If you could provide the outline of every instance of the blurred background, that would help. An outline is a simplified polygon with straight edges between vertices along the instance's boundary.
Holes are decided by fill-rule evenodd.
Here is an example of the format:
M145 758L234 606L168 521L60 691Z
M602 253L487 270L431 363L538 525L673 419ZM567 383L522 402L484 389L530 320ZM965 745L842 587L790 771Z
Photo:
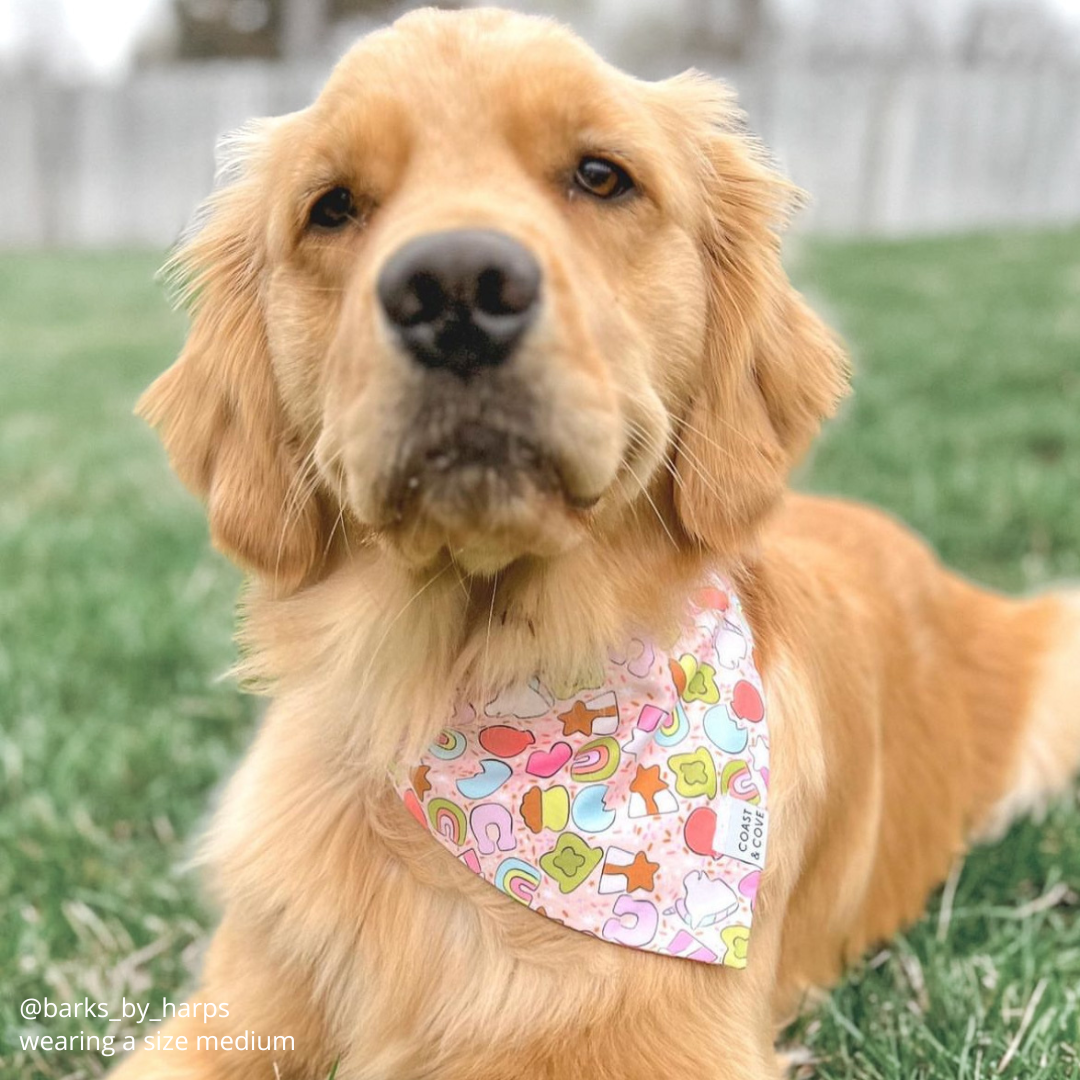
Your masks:
M554 0L511 5L541 11L570 22L608 58L640 75L657 78L695 65L729 80L739 92L753 127L796 181L815 196L800 225L814 232L888 234L1077 219L1080 207L1080 0ZM332 63L359 34L412 6L383 0L0 0L0 245L64 245L167 244L210 184L214 138L252 116L288 112L309 103Z
M102 1075L114 1059L80 1048L42 1050L41 1035L128 1034L129 1023L21 1020L23 998L104 1002L177 1000L192 984L214 915L196 876L182 870L217 786L252 738L259 705L228 680L239 573L209 547L203 511L173 477L155 436L130 414L137 395L175 356L185 333L184 315L170 310L154 272L213 180L215 140L248 119L306 105L353 38L404 9L378 0L0 0L0 1080L81 1080ZM811 199L787 248L789 272L848 339L856 364L855 392L795 480L801 487L873 501L912 525L960 572L1001 589L1028 590L1080 576L1080 0L553 0L528 6L571 23L609 58L643 76L664 76L694 65L726 78L738 89L752 125ZM871 956L785 1036L805 1077L839 1080L1080 1080L1080 796L1073 793L1040 825L1020 823L1002 843L958 861L926 918Z

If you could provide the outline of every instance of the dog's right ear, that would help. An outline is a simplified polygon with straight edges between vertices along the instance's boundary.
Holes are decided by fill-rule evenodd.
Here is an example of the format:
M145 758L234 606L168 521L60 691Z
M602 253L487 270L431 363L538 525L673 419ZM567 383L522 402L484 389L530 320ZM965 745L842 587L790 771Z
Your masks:
M672 497L686 534L718 554L739 557L753 546L762 522L782 496L789 472L848 390L849 365L843 345L791 285L780 259L780 232L799 197L798 190L775 171L753 139L743 132L731 93L719 82L692 73L658 84L672 125L696 166L699 237L707 287L708 321L701 377L682 420L674 463L678 476Z
M301 466L305 449L286 418L272 370L261 292L266 263L267 168L269 140L276 122L264 120L233 142L231 172L203 207L193 230L166 265L166 273L176 285L179 302L191 311L191 327L180 357L142 396L135 411L159 431L173 467L186 486L205 500L213 544L244 567L267 580L278 594L293 591L316 575L325 553L325 510Z

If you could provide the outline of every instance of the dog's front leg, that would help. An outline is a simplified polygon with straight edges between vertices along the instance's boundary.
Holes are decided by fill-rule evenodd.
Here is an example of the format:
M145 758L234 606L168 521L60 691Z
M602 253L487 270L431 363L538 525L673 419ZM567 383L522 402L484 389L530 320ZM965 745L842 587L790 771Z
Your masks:
M308 973L284 967L273 960L269 937L241 924L242 919L227 919L216 932L208 950L202 986L185 1002L176 1005L162 1025L146 1025L138 1034L135 1047L109 1076L109 1080L244 1080L257 1077L269 1080L324 1080L332 1071L337 1054L327 1040L321 1012L314 1007Z

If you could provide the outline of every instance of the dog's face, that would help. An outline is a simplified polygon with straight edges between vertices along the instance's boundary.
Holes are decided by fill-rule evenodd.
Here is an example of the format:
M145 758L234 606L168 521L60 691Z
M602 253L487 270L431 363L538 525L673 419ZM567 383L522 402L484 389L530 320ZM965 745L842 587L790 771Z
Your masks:
M792 194L736 129L725 92L696 76L649 85L620 74L551 23L491 10L448 14L422 11L361 42L340 64L313 107L254 128L238 150L236 175L211 199L203 225L176 258L195 310L192 331L180 361L147 392L142 412L160 427L179 474L208 500L214 538L226 551L288 591L318 576L337 522L374 538L418 570L450 557L468 573L489 574L525 556L552 559L583 543L599 543L645 505L668 534L728 552L744 543L782 486L784 475L843 389L843 360L834 341L791 289L779 264L776 234Z
M490 16L467 22L424 14L361 43L340 67L316 105L295 126L282 197L271 212L280 219L267 296L273 354L298 406L297 424L319 430L316 458L356 516L421 567L449 549L467 571L494 570L525 554L554 555L581 541L592 518L608 504L635 498L653 475L670 440L670 411L701 353L706 316L703 266L686 215L690 201L686 178L692 166L632 82L607 70L567 35L528 21Z

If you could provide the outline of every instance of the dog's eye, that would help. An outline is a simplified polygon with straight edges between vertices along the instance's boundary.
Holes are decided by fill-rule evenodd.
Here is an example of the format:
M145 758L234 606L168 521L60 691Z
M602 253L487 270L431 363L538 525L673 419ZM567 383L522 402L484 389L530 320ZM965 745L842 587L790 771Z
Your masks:
M310 209L308 225L328 229L340 228L355 217L355 203L352 193L345 187L340 186L332 189L321 196Z
M579 188L600 199L609 200L617 198L634 190L635 186L631 177L623 168L605 159L594 157L585 157L580 162L575 173L574 180Z

